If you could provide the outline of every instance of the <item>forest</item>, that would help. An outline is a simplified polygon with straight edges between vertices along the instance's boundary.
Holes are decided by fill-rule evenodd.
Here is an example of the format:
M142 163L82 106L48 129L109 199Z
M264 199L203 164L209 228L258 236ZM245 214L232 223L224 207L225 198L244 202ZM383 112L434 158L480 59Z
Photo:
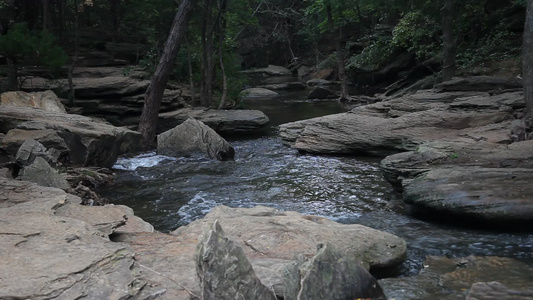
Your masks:
M383 87L393 82L396 78L374 76L376 71L401 57L417 69L417 77L438 74L443 70L468 70L488 62L519 59L525 18L525 1L473 0L464 1L360 0L277 1L273 0L207 0L197 2L192 8L185 38L180 42L181 46L171 74L171 79L189 82L198 87L200 98L195 101L204 106L214 105L213 96L220 96L225 89L229 97L236 97L246 80L238 71L270 64L287 66L294 70L301 66L319 67L332 61L342 61L340 78L345 76L352 86L360 91L366 86ZM2 58L2 73L9 79L3 89L16 89L16 69L38 65L60 72L75 63L76 57L93 50L106 51L153 71L158 61L179 5L178 1L164 0L147 1L139 0L113 0L109 1L89 0L1 0L0 5L0 54ZM448 46L453 62L443 65L443 44Z

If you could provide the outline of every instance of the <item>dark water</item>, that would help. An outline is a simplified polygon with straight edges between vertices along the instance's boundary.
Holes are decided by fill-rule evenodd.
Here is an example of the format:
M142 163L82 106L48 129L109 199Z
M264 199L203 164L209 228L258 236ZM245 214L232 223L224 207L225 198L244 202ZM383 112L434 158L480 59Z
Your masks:
M114 204L124 204L133 208L136 214L154 225L157 230L170 231L206 214L212 208L221 204L233 207L247 207L262 205L309 214L324 216L342 223L358 223L395 234L407 241L409 249L407 262L398 268L393 275L411 275L417 273L426 255L457 257L472 255L492 255L519 258L529 262L533 260L533 234L521 233L506 233L460 228L414 219L379 173L379 159L371 158L300 155L294 150L282 145L274 133L275 125L270 134L257 138L230 140L236 151L236 162L222 162L193 157L176 159L147 154L137 158L120 160L116 166L118 175L116 184L100 192ZM246 103L249 108L262 109L270 118L274 125L295 120L343 111L337 102L313 102L290 100L294 95L290 94L278 100L259 100Z

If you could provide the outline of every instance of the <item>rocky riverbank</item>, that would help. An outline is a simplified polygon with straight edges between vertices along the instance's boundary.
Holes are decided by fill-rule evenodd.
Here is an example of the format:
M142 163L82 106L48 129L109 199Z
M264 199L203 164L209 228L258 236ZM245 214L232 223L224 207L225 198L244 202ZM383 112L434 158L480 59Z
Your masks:
M514 78L473 77L456 79L437 85L436 90L423 90L411 95L388 99L377 103L359 107L345 113L280 125L280 135L285 142L300 151L319 154L380 155L386 156L380 164L385 178L403 194L404 201L428 216L445 216L455 224L459 221L481 223L495 227L514 227L520 230L520 224L533 222L533 202L529 185L532 161L531 140L516 142L525 131L519 118L523 115L524 103L520 80Z
M219 267L208 271L225 277L231 269L236 282L247 282L250 271L240 272L249 263L253 268L252 275L257 277L269 292L281 297L286 289L284 276L288 276L285 270L295 262L296 255L302 263L314 257L320 245L330 245L327 253L359 268L357 280L373 280L366 270L370 268L388 268L403 261L406 251L406 244L401 238L359 225L342 225L320 217L306 216L293 212L283 212L264 207L234 209L226 207L217 207L204 218L169 234L154 232L151 225L134 216L132 210L124 206L82 206L80 198L66 193L59 189L42 187L28 182L0 178L0 216L2 220L0 224L0 298L40 299L45 298L69 299L84 296L88 299L197 299L208 286L199 279L208 277L195 265L198 260L197 246L200 240L208 235L210 226L216 221L225 231L224 238L232 241L242 255L220 258ZM222 243L213 254L230 250ZM339 291L343 285L334 285L332 289ZM212 249L213 245L206 243L203 249ZM327 276L327 273L318 272L315 276ZM327 254L319 251L322 258ZM226 265L220 262L229 259ZM310 285L315 289L321 287Z

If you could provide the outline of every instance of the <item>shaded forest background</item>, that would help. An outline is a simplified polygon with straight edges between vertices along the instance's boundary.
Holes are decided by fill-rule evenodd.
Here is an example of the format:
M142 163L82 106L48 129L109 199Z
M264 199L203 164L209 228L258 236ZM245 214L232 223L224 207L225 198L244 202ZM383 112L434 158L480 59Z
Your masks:
M186 41L181 47L171 79L191 83L202 89L201 104L209 106L213 97L222 93L223 75L227 75L228 97L236 97L246 83L239 70L266 66L270 64L286 66L295 72L302 66L318 69L334 68L338 52L334 44L338 41L344 54L342 59L348 81L362 92L368 93L377 91L402 78L415 81L425 76L438 76L442 70L443 0L412 1L408 0L320 0L298 1L262 0L206 0L195 3L188 27ZM5 77L7 82L1 90L15 89L21 70L46 69L48 77L64 76L79 58L105 53L130 65L138 65L152 72L156 66L179 3L173 0L39 0L0 0L0 76ZM453 41L456 52L455 70L480 75L493 65L500 71L510 65L518 65L525 18L525 1L507 0L469 0L453 2ZM332 23L328 23L328 6Z

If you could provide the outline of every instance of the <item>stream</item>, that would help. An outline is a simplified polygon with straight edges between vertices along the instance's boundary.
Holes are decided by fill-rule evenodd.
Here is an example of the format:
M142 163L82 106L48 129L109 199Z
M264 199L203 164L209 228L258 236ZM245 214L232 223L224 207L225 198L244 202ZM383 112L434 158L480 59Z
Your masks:
M274 100L246 100L245 108L262 110L271 119L271 126L258 136L242 138L226 138L235 147L236 157L235 162L221 162L200 157L174 158L159 156L154 153L145 153L133 158L121 158L114 167L117 173L116 183L98 192L112 203L131 206L137 215L153 225L158 231L169 232L205 215L212 208L218 205L234 207L249 207L261 205L326 217L341 223L360 224L391 233L405 239L408 245L408 257L404 264L382 276L410 276L418 273L426 256L431 255L454 257L473 255L510 257L533 263L533 234L501 232L477 229L468 229L421 220L411 216L408 209L401 201L401 196L394 193L390 185L383 179L379 169L380 158L303 155L282 144L276 133L276 125L287 122L345 111L339 103L330 101L314 102L303 100L301 94L292 92Z

